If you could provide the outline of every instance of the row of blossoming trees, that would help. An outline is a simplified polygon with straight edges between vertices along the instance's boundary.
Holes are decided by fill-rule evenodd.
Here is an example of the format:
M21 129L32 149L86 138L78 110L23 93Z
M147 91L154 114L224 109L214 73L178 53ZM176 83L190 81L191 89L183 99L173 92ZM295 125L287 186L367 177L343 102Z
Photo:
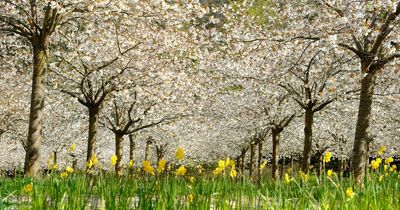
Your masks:
M151 143L159 159L163 159L164 154L180 145L190 151L189 159L207 161L228 156L233 157L242 169L249 159L251 174L257 158L260 166L264 155L271 154L273 177L278 177L278 160L283 157L296 157L301 159L301 171L308 173L312 154L320 160L326 150L332 151L341 161L351 157L352 169L359 184L363 179L370 150L384 143L395 154L399 121L393 113L398 110L398 69L397 65L400 3L395 1L353 2L325 1L311 2L298 0L287 4L268 0L240 1L156 1L152 2L132 1L47 1L5 0L0 3L1 71L1 90L7 94L1 96L0 136L3 151L25 150L25 175L36 176L40 170L41 151L65 154L66 148L73 143L77 144L80 152L73 157L86 155L85 162L90 162L95 155L106 157L116 154L115 170L121 173L125 150L129 155L128 162L135 160L135 148L142 145L147 160ZM31 98L29 112L27 108L29 93ZM114 141L115 147L107 146Z

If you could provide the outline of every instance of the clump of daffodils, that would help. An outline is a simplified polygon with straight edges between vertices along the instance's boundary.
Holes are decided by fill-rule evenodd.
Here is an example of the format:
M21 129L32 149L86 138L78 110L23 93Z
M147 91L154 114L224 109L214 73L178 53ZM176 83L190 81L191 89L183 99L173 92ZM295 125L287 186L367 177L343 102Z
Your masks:
M203 169L202 165L197 165L197 167L196 167L198 171L199 174L202 174L203 170Z
M113 155L110 160L110 162L111 166L112 166L116 165L118 159L117 155Z
M134 165L134 161L132 160L130 160L128 164L128 168L131 169L132 169Z
M87 167L89 171L92 167L97 165L98 164L98 160L96 154L93 154L91 158L87 163Z
M333 177L332 176L334 173L332 169L329 169L327 172L327 176L329 177Z
M389 164L388 165L394 161L393 157L387 157L389 158L385 159L385 164Z
M185 167L186 166L181 165L183 166L181 166L175 171L175 175L178 176L184 176L185 175L187 171Z
M328 151L325 153L324 160L324 162L327 163L331 161L332 156L332 152Z
M303 182L307 182L309 178L309 175L305 173L302 171L300 171L300 176Z
M381 158L376 158L376 159L371 161L370 167L374 170L378 169L380 165L382 162Z
M162 173L165 169L166 165L166 160L162 159L160 161L159 159L157 170L158 174Z
M24 193L28 193L32 191L33 189L33 183L28 183L30 184L25 185L22 190Z
M183 160L185 156L185 153L182 147L179 147L176 152L176 158L179 160Z
M267 164L267 161L263 161L262 165L261 163L259 167L260 171L264 170Z
M378 150L378 155L382 155L384 151L385 152L386 151L386 147L385 146L381 146Z
M148 174L154 175L155 170L153 166L151 166L151 164L149 160L145 160L143 163L143 170Z
M64 169L66 170L59 175L63 178L69 177L67 176L71 174L75 171L74 170L72 167L68 166Z
M72 167L68 166L67 166L65 170L67 173L71 174L75 171L74 170Z
M348 198L349 196L349 199L353 198L355 194L355 193L351 187L349 187L348 189L347 187L346 194Z
M76 144L74 143L68 148L67 152L69 153L73 153L72 152L76 151Z
M284 180L285 178L285 182L286 184L290 184L290 183L293 179L293 177L292 179L288 173L285 173Z
M228 158L225 160L220 160L218 161L218 165L215 169L213 173L216 176L220 174L225 174L225 170L228 168L230 172L229 171L229 175L233 178L235 178L237 175L237 171L235 167L235 161Z

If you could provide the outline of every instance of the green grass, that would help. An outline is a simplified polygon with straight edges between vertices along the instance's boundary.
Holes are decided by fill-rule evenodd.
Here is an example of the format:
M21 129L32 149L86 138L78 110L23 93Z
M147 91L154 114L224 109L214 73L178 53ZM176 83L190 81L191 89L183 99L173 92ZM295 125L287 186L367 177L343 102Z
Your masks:
M81 174L74 174L62 179L59 174L55 173L39 179L33 179L20 177L14 179L0 178L0 209L134 209L281 209L400 209L400 175L391 172L385 175L384 180L379 181L380 173L371 173L367 179L364 190L354 187L351 178L339 180L335 175L331 178L323 176L320 180L311 175L307 182L303 182L299 176L294 177L288 185L284 180L275 182L266 177L262 179L259 185L247 179L232 179L228 176L197 175L193 173L195 177L193 183L188 176L178 178L173 175L153 176L137 175L133 176L117 177L113 174L106 174L99 176L88 177ZM349 198L346 194L347 187L353 187L355 194L354 198ZM24 192L24 187L30 183L34 184L31 192Z

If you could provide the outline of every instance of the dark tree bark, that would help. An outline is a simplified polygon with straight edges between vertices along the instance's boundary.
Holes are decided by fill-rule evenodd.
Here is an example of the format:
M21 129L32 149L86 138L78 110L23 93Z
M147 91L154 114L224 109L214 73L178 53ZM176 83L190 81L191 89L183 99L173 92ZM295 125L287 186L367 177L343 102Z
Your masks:
M121 165L123 154L123 135L119 134L115 134L115 144L117 160L115 166L115 171L117 176L120 176L122 173L122 163Z
M392 31L396 29L397 24L395 21L400 13L400 2L397 2L395 11L380 11L379 13L373 14L376 17L385 14L383 22L380 24L375 24L373 29L378 31L377 35L371 34L367 36L353 37L353 43L356 47L343 43L339 43L339 46L343 47L354 53L360 59L361 69L360 73L364 75L361 81L361 91L359 101L359 107L352 156L351 167L355 178L355 182L362 187L364 183L365 167L367 163L366 156L369 137L368 131L370 124L373 97L375 81L380 70L383 69L386 64L400 57L400 53L396 52L388 55L384 53L385 41L388 41L387 38Z
M97 133L99 120L99 116L100 108L95 106L88 106L89 118L88 132L87 151L87 155L86 162L90 162L89 161L92 157L94 155L94 151L96 140Z
M249 175L251 178L253 174L254 175L253 171L254 173L255 161L255 145L256 144L252 143L250 145L250 162Z
M244 177L245 169L245 164L246 150L244 147L241 151L241 155L240 158L241 156L240 170L243 177Z
M273 145L272 154L272 177L273 179L277 179L279 176L278 164L279 156L279 131L275 129L272 129L272 147Z
M262 171L260 167L262 163L262 154L263 142L261 141L259 141L258 146L258 163L257 178L258 184L260 184Z
M355 175L356 183L363 183L364 176L365 172L365 168L367 163L367 159L366 158L367 154L368 138L369 140L368 130L370 126L371 113L372 109L372 102L374 90L376 75L374 74L368 74L362 79L361 84L361 88L358 117L357 120L355 137L352 156L352 169Z
M135 137L133 133L131 134L129 134L129 160L133 162L134 164L135 160L135 148L136 150ZM129 173L132 174L133 172L133 166L129 169Z
M32 75L31 98L28 133L26 145L26 152L24 166L24 174L28 176L37 176L40 166L39 162L42 137L44 107L45 97L45 83L49 53L48 50L50 36L52 35L59 24L62 18L57 9L50 6L50 3L42 9L38 9L37 0L31 0L26 8L10 1L2 2L5 4L14 7L22 13L24 13L24 19L19 19L17 16L4 14L0 14L0 31L4 31L18 35L29 41L31 45L33 54L33 66ZM38 14L39 10L42 14ZM40 21L39 17L43 17Z
M308 173L310 164L310 158L312 146L312 135L313 119L313 115L312 108L307 108L305 114L305 118L304 137L303 158L301 170L305 173Z

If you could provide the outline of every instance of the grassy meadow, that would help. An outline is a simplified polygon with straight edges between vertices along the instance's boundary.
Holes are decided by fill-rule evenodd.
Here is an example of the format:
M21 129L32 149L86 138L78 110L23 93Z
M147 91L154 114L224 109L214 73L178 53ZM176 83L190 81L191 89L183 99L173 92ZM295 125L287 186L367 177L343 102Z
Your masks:
M40 178L28 178L24 177L8 178L0 178L0 209L197 209L324 209L400 209L400 174L396 172L396 168L379 160L378 166L371 164L365 183L364 189L353 185L352 177L341 178L331 170L327 170L318 178L313 174L295 173L288 169L280 180L273 181L268 174L264 174L261 179L257 181L246 176L242 176L236 169L233 160L220 160L214 170L206 170L199 166L166 167L165 163L159 163L155 168L151 164L143 163L143 167L132 169L130 174L122 174L118 176L110 172L95 171L95 162L90 168L89 175L82 171L78 172L69 167L60 172L55 170L51 173ZM128 173L128 167L124 172Z

